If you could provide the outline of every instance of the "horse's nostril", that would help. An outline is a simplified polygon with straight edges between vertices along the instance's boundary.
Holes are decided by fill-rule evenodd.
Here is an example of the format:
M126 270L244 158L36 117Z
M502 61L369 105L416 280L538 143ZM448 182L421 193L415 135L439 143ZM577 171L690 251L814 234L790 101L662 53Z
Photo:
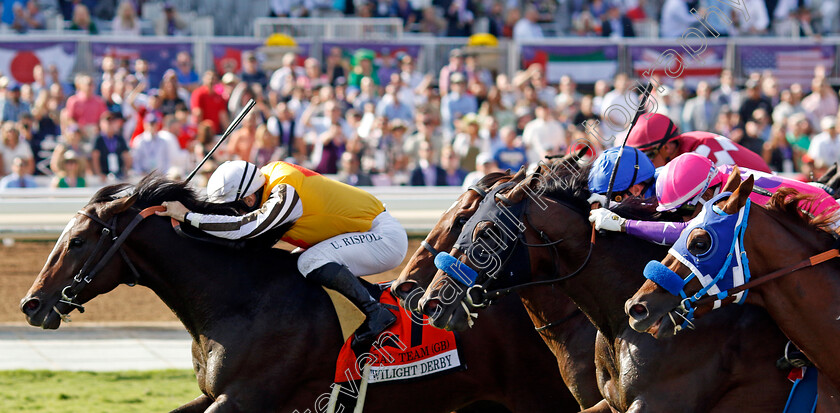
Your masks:
M630 316L634 319L638 321L647 318L648 314L648 309L642 304L636 304L630 307Z
M24 312L29 313L37 311L40 307L40 300L37 298L32 298L28 300L22 305L22 310L23 308Z
M437 299L431 299L426 302L423 307L423 313L430 316L436 313L439 310L441 302Z

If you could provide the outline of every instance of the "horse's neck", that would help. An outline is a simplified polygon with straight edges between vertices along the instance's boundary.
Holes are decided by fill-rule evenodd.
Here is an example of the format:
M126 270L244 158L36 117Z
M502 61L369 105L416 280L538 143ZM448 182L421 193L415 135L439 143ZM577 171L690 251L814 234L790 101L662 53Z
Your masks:
M747 299L764 307L786 335L808 355L810 359L840 387L840 353L825 350L836 347L840 340L840 303L836 299L840 294L840 278L836 277L840 269L840 258L835 258L820 264L792 273L749 290ZM775 216L771 219L764 213L750 215L749 227L745 238L752 279L759 279L763 276L830 249L832 244L829 238L791 221L789 217ZM786 240L775 248L764 240L769 239Z
M226 284L231 282L223 280L223 276L236 277L236 274L226 274L218 268L214 269L201 260L186 260L174 259L170 261L161 260L156 262L153 268L141 268L140 284L153 290L158 297L171 309L194 338L203 334L205 329L211 326L214 318L213 314L227 306L231 297L224 295L235 294L235 289L225 288Z
M292 283L304 281L283 275L282 265L271 261L270 254L261 254L262 259L243 258L247 253L209 246L207 251L198 251L180 247L177 252L165 251L158 246L139 252L146 260L133 259L141 274L140 284L152 289L176 315L194 338L206 333L213 328L216 321L241 312L245 309L261 304L255 294L259 294L262 287L253 277L261 276L258 272L272 271L277 273L275 282L289 282L289 292L294 291ZM294 264L290 263L288 272L294 271Z
M624 302L631 297L644 281L643 268L648 261L662 258L666 252L666 248L648 243L623 234L610 234L605 237L597 237L590 261L580 274L560 284L568 295L607 338L614 338L629 326L624 309ZM568 257L561 257L563 261L570 262L572 267L576 267L586 253L585 249L571 249ZM562 253L568 251L563 248Z

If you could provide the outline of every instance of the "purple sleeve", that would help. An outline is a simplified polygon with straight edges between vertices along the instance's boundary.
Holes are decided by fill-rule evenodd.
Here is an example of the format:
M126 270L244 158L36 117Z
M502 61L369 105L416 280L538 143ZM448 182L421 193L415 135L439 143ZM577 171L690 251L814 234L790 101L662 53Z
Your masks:
M625 223L625 229L626 233L653 243L670 246L676 242L680 235L683 229L687 228L688 222L671 222L649 221L627 220Z

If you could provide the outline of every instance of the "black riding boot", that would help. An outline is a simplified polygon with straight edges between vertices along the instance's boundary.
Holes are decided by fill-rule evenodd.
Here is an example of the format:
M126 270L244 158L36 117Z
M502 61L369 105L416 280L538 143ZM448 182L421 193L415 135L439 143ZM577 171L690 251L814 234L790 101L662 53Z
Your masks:
M355 331L355 341L363 343L374 339L383 331L397 320L396 316L377 301L350 271L347 267L336 263L329 263L309 273L307 278L318 283L327 288L337 291L348 299L366 315L365 322Z

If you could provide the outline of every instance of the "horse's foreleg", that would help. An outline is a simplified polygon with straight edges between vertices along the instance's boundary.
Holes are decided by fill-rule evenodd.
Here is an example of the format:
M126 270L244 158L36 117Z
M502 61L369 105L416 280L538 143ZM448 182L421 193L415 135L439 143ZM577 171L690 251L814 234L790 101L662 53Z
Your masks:
M201 395L192 401L170 412L171 413L201 413L206 411L213 403L213 399L206 395Z
M606 400L602 400L602 401L591 407L580 412L582 413L614 413L614 410L611 408Z

